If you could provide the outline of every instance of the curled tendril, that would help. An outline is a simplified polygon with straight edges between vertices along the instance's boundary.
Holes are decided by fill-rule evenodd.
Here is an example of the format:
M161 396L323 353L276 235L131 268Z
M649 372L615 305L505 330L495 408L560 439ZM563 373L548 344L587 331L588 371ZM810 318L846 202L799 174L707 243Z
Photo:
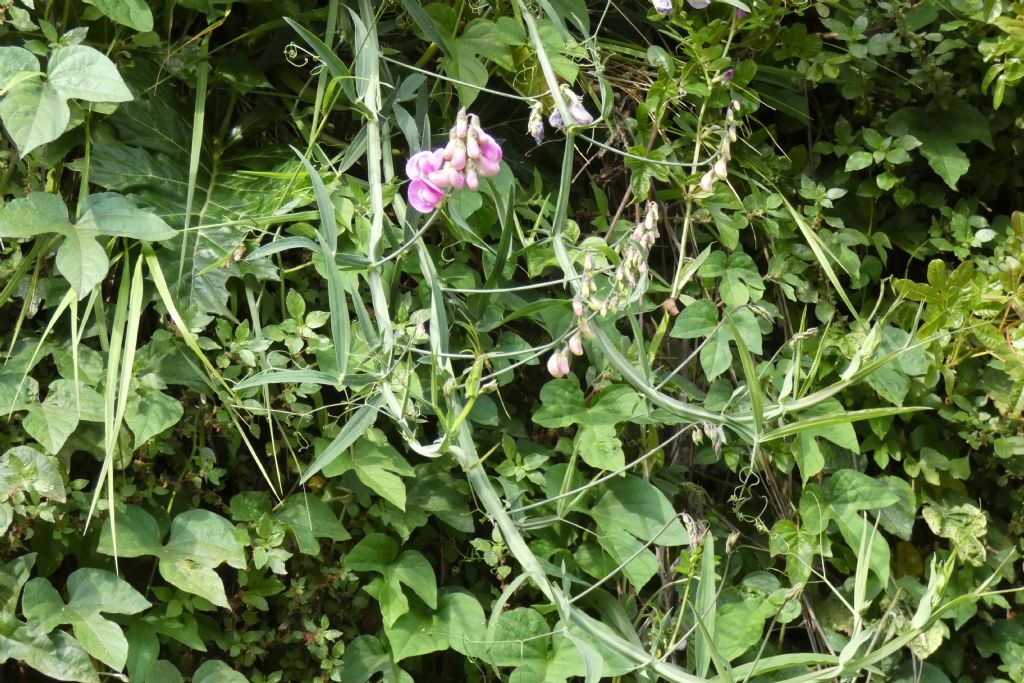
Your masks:
M314 53L294 42L290 42L283 48L283 53L287 61L293 66L297 68L305 68L312 60L316 65L309 70L312 75L316 75L322 70L324 66L321 59Z

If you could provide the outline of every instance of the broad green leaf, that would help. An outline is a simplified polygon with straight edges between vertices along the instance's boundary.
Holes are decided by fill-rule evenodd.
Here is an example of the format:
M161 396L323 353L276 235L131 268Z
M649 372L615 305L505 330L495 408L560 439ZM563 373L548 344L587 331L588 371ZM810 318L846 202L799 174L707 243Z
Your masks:
M208 660L201 665L195 672L192 679L192 683L249 683L249 679L220 660Z
M0 102L0 116L8 133L17 146L22 158L38 147L53 141L60 137L70 122L71 112L64 98L51 83L36 80L19 82Z
M153 31L153 15L145 0L85 0L86 3L94 6L103 14L115 22L126 26L140 32Z
M899 502L900 497L896 494L883 482L855 470L845 469L834 473L827 481L827 489L830 493L828 500L830 506L837 511L847 508L854 510L875 509L884 508Z
M10 659L23 664L53 679L83 683L100 683L100 679L96 672L89 655L75 639L61 630L47 635L34 633L26 626L20 625L10 632L0 631L0 663Z
M618 530L625 531L642 540L664 546L687 545L691 539L676 516L676 512L662 492L650 483L638 477L628 475L607 481L605 491L588 513L605 530Z
M73 433L78 425L79 419L76 412L65 407L44 403L37 406L31 406L22 423L26 431L50 454L56 454L63 446L68 437Z
M26 584L23 600L23 612L30 625L47 634L60 624L71 624L75 635L89 653L117 671L124 669L128 653L128 642L119 626L103 617L100 613L135 614L148 608L151 604L128 583L114 574L100 569L84 568L71 573L67 581L69 600L66 606L60 595L47 579L37 578Z
M40 65L38 59L33 53L23 47L11 46L2 46L0 50L0 89L8 89L11 79L22 74L40 72Z
M152 438L177 424L181 419L184 413L182 405L178 400L159 391L147 391L143 393L133 393L126 404L124 419L134 436L134 448L137 449Z
M546 382L540 391L541 408L533 414L533 421L541 426L554 429L567 427L580 421L577 414L583 410L584 396L575 377L569 377Z
M821 472L825 464L825 460L816 440L812 434L802 433L795 438L792 449L792 455L799 469L802 483L806 484L811 478Z
M146 674L145 683L183 683L183 679L176 666L167 660L156 660Z
M300 483L304 483L336 459L365 434L367 430L374 424L383 401L383 395L377 394L372 399L356 410L331 442L319 453L314 461L303 474Z
M398 557L397 561L388 566L384 573L388 577L397 581L411 589L427 606L433 609L437 607L437 591L435 575L433 568L429 562L420 552L413 550L406 550Z
M878 479L888 487L890 491L898 496L898 501L894 504L883 508L879 511L880 527L906 541L910 541L916 517L917 507L917 499L915 491L905 479L894 476L885 476Z
M341 454L336 460L324 467L323 474L328 477L337 476L353 469L360 481L375 492L400 509L404 511L406 502L406 487L400 476L412 476L414 470L403 457L392 447L383 433L371 427L352 447Z
M336 515L321 497L301 492L288 497L277 517L286 523L296 538L300 552L310 555L319 555L320 551L319 537L339 541L348 540L350 536Z
M449 645L448 638L438 614L428 614L415 609L398 618L393 625L384 628L395 663L404 659L447 649Z
M0 491L7 495L16 490L26 490L32 492L37 499L43 497L64 503L66 494L60 465L55 457L43 454L29 446L17 446L4 453L0 460Z
M723 658L729 661L735 659L756 645L761 640L765 622L771 615L774 610L768 602L759 597L750 596L741 601L728 603L718 607L716 617L716 627L714 637L715 647Z
M85 297L106 275L110 265L104 248L97 242L93 230L69 229L57 252L56 263L58 269L81 299Z
M487 646L480 643L482 634L486 633L486 619L483 608L476 597L471 593L462 589L445 589L439 599L437 627L443 633L447 635L449 646L467 657L483 657Z
M487 639L491 641L489 645L487 659L494 666L516 667L529 664L534 661L543 661L546 657L550 641L550 628L542 615L536 610L526 607L518 607L500 613L492 634L488 628Z
M881 530L875 529L873 524L868 522L861 513L851 506L844 507L833 507L832 519L836 523L847 546L860 555L859 549L863 541L868 543L867 554L869 568L879 579L884 586L888 583L890 572L891 552Z
M587 464L596 469L613 471L620 469L625 466L625 455L623 451L621 442L617 436L615 427L608 425L588 425L581 426L577 434L576 443L580 456Z
M10 617L13 617L19 596L24 585L28 581L35 563L36 553L29 553L15 558L0 566L0 624Z
M111 192L91 194L82 204L77 224L79 228L87 228L98 234L130 238L149 241L159 241L173 239L178 234L162 218L150 212L139 209L127 198L119 194Z
M52 232L64 233L71 228L67 208L62 199L54 194L43 192L33 192L25 197L13 199L0 208L0 238L24 238Z
M813 560L818 546L817 540L803 529L799 529L791 520L780 520L772 527L769 538L769 549L772 556L783 555L786 559L786 572L793 586L804 584L809 578L811 573Z
M159 570L164 579L184 591L198 595L221 607L229 607L222 581L214 569L225 562L238 570L246 567L244 548L234 534L232 525L222 517L206 510L194 509L180 514L173 520L166 545L161 545L159 528L155 519L145 511L135 506L129 506L117 516L117 556L122 557L135 557L152 554L159 558ZM98 551L108 555L114 555L113 536L109 519L101 531Z
M342 660L341 683L365 683L378 673L388 671L392 667L391 659L378 639L374 636L362 635L347 644Z
M970 564L977 567L983 565L986 557L986 550L984 541L987 531L987 518L982 510L972 505L958 505L947 508L934 505L924 506L922 514L930 529L938 536L949 539L956 553Z
M398 544L392 537L379 533L374 533L366 536L358 544L352 548L344 558L343 564L346 568L356 571L375 571L382 574L398 554Z
M699 299L684 309L676 318L670 334L673 338L690 339L704 337L710 334L717 326L719 318L718 309L712 301L705 299Z
M100 51L84 45L61 46L54 50L50 58L47 71L47 81L63 98L74 98L94 102L122 102L134 99L113 62Z

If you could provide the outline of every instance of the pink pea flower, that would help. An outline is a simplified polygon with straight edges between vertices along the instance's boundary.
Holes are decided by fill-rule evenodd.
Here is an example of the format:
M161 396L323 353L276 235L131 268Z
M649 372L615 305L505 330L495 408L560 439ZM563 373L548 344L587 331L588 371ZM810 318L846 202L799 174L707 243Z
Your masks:
M444 164L444 149L438 149L431 151L421 151L414 155L407 161L406 168L406 175L411 180L415 180L426 177L429 173L438 171Z
M749 16L750 12L737 8L735 10L735 15L738 20L741 20Z
M478 139L481 157L496 162L500 162L503 156L503 151L499 144L487 133L481 131L478 135Z
M411 181L408 190L408 196L410 204L421 213L428 213L434 210L443 202L445 195L443 190L424 178L418 178Z

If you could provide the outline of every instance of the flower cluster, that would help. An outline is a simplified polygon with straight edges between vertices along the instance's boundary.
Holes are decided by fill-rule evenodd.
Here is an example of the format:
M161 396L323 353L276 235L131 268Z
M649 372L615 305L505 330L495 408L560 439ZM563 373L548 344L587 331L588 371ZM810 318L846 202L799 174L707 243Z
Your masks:
M498 173L503 153L500 146L480 125L479 118L461 109L458 114L455 125L451 128L449 143L444 147L429 151L422 151L412 156L406 164L406 174L409 179L408 196L410 204L420 213L427 213L437 208L443 201L449 188L459 189L466 187L472 190L478 190L480 176L489 177Z
M659 217L657 204L649 201L644 219L636 225L622 251L620 262L610 280L612 290L605 299L599 296L595 276L595 265L592 255L588 253L584 258L583 274L580 288L572 303L573 312L577 328L564 347L556 351L548 360L547 369L552 376L558 378L566 375L570 372L569 355L583 355L583 336L589 337L593 335L588 322L588 310L603 316L618 310L624 301L628 301L648 269L647 258L651 248L660 235L657 225Z
M705 173L699 182L699 186L701 190L708 193L713 192L714 184L719 180L725 180L728 175L728 163L731 159L731 143L737 141L737 126L734 115L741 109L738 100L733 100L727 110L725 132L718 150L717 159L712 168Z

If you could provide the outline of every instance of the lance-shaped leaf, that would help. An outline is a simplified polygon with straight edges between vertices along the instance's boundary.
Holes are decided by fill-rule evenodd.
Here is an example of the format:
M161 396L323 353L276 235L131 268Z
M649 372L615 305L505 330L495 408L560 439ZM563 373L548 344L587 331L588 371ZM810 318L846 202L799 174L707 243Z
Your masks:
M69 601L65 604L59 593L46 578L37 578L30 581L25 587L22 603L23 612L31 629L36 632L46 634L63 624L71 625L76 637L90 654L114 669L123 670L128 654L128 642L120 626L104 617L101 613L116 614L135 614L149 607L150 603L128 583L111 572L92 568L82 568L68 576Z

